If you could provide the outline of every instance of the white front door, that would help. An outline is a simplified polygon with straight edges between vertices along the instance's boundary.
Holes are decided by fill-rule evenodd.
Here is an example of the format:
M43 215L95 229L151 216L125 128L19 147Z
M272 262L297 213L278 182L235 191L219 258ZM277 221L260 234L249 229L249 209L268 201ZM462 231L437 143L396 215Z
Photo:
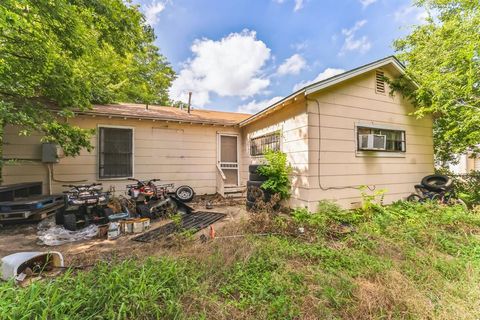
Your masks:
M239 165L238 142L238 135L223 134L219 134L218 139L218 151L217 160L220 168L224 174L225 178L224 185L228 187L229 186L239 186Z

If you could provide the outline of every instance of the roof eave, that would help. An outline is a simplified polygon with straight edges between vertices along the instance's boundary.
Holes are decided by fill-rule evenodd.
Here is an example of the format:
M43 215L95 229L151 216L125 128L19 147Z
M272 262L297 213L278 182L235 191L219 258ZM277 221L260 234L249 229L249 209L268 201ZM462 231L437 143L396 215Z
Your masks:
M405 68L397 58L393 56L392 56L379 60L346 72L330 78L311 85L305 88L305 94L308 95L314 93L323 89L347 80L362 74L379 68L389 64L392 64L400 73L405 74Z
M235 127L239 125L239 122L233 123L226 123L211 121L202 121L190 119L180 119L165 117L148 117L136 115L114 114L109 114L93 112L83 111L75 111L75 115L83 115L95 117L117 118L128 119L150 120L155 121L160 121L180 123L193 124L209 125L216 126L231 127Z

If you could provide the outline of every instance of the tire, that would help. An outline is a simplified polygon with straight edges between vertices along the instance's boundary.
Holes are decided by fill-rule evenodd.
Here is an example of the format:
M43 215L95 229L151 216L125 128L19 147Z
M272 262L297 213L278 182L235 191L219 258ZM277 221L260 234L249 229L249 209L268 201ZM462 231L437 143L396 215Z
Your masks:
M257 173L258 168L262 165L255 165L251 164L253 165L249 165L249 173Z
M267 191L257 187L252 187L248 189L247 190L247 200L253 202L260 200L266 202L270 201L271 197L271 193Z
M453 180L447 176L438 174L433 174L435 175L430 175L426 176L422 179L421 184L427 189L431 191L439 191L446 190L450 189L453 185Z
M65 211L63 206L62 208L56 209L55 212L55 221L56 225L63 225L64 223L64 215Z
M193 199L195 194L194 190L190 186L184 185L179 187L175 190L175 194L178 199L184 202L189 202Z
M260 181L264 182L264 181L268 180L268 177L266 177L260 174L256 173L250 173L249 176L249 180L252 181Z
M263 181L247 181L247 189L251 187L254 187L261 188L261 187L263 183Z
M148 206L144 204L138 204L137 207L137 213L142 217L146 217L151 218L151 214L150 210Z
M76 215L72 213L73 214L67 214L63 216L64 221L63 224L64 228L71 231L76 231L77 229L77 220Z
M423 202L423 198L420 195L416 194L412 194L407 197L406 201L411 202Z
M248 211L250 211L254 208L255 202L249 201L247 199L246 203L246 207Z

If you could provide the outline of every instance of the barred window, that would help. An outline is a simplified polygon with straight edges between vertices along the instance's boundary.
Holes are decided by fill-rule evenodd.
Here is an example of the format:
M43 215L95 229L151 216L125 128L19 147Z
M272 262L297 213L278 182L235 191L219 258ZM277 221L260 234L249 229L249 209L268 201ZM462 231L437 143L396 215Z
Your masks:
M280 151L280 132L276 132L250 139L250 156L259 156L265 154L267 150Z
M129 128L122 128L100 127L99 130L99 144L98 148L99 156L99 178L125 178L132 177L133 173L133 130Z

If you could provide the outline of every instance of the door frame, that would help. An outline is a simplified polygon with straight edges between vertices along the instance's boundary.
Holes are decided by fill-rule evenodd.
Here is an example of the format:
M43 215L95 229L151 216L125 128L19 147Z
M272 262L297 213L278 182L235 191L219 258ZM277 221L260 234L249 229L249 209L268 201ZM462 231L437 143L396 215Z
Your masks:
M240 138L240 134L236 133L227 133L217 132L217 163L221 169L223 169L221 166L221 137L224 136L235 137L237 142L236 150L237 152L237 163L236 161L237 168L236 166L237 174L237 184L233 186L236 187L240 186ZM232 185L226 185L228 186L232 186Z

